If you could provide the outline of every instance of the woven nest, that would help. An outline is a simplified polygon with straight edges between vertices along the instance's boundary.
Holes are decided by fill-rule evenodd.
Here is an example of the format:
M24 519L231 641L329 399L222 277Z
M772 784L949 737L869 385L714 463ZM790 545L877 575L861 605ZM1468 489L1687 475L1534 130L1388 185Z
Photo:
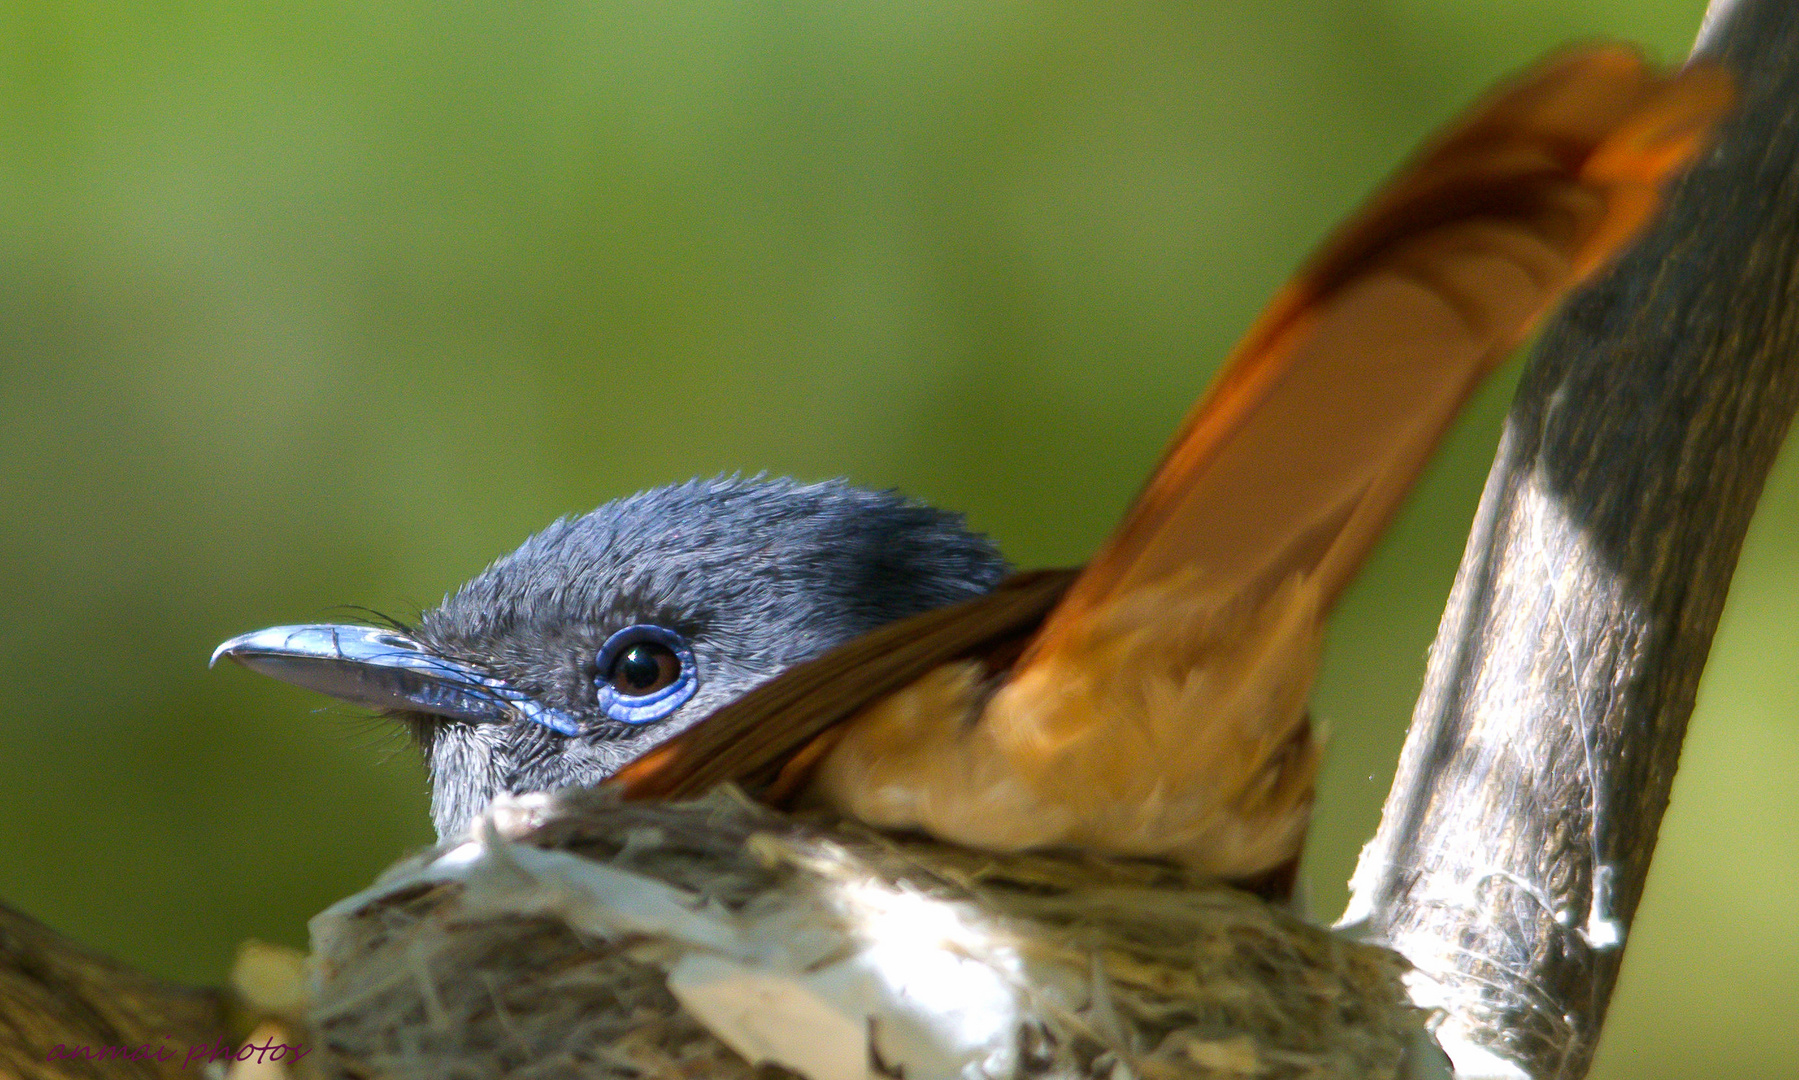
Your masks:
M995 855L775 814L727 791L687 804L622 804L595 792L502 801L483 822L479 838L415 856L313 921L310 1029L323 1075L362 1078L762 1078L1107 1077L1381 1078L1402 1076L1424 1026L1400 984L1406 964L1392 952L1338 938L1250 895L1188 879L1168 866L1034 855Z

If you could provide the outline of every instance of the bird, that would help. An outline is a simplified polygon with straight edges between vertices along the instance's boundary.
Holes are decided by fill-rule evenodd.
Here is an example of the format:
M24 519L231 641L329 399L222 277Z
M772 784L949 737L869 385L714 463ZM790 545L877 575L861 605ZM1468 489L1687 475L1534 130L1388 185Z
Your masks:
M434 825L444 839L466 831L493 797L607 783L627 798L682 798L728 781L777 806L818 806L874 825L989 850L1073 849L1166 860L1226 881L1289 887L1307 826L1322 751L1307 712L1325 621L1470 393L1569 291L1615 258L1655 215L1665 187L1699 155L1733 97L1728 75L1702 63L1664 74L1628 47L1602 44L1562 52L1494 91L1422 148L1279 291L1184 421L1126 515L1085 567L1018 573L958 516L851 484L729 476L649 490L551 524L407 626L279 626L227 640L212 656L396 716L414 735L430 768Z
M986 594L1010 569L992 542L964 528L960 516L838 481L806 485L783 479L720 477L648 490L551 524L461 586L410 626L281 626L231 639L214 655L351 702L390 712L405 724L424 754L430 776L434 825L442 838L460 834L498 791L516 794L598 783L639 755L770 676L889 622Z

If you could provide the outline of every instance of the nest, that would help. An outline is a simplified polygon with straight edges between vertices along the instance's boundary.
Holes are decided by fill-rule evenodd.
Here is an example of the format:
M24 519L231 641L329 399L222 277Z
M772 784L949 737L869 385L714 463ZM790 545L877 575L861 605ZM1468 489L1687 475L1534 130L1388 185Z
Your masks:
M600 1078L674 1080L946 1078L1402 1077L1424 1025L1400 985L1406 962L1387 950L1347 941L1243 892L1192 880L1167 865L1039 855L996 855L774 813L727 791L686 804L629 804L584 791L501 801L470 840L417 855L313 920L310 1030L324 1075L361 1078Z

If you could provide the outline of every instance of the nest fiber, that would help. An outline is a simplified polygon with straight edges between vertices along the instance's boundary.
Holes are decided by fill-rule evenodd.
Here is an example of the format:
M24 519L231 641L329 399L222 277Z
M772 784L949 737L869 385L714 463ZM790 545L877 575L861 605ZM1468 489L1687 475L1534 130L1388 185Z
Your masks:
M799 1074L811 1080L1140 1077L1399 1078L1424 1027L1400 984L1406 963L1390 951L1345 940L1247 894L1190 879L1166 865L1038 855L998 855L875 833L855 825L778 815L727 791L690 804L623 804L598 791L502 800L468 839L412 858L314 920L310 1024L327 1075L360 1078L747 1080Z

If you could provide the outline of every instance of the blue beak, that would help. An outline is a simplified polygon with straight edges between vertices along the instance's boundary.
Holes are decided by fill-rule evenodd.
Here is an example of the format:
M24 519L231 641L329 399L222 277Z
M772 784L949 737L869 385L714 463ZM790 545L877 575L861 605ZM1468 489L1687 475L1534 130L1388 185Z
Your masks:
M566 713L543 705L469 665L434 655L402 634L382 628L352 625L313 624L273 627L238 636L221 644L212 655L211 665L226 657L255 671L345 701L383 711L408 711L480 723L525 721L538 724L567 737L580 734L580 720Z

